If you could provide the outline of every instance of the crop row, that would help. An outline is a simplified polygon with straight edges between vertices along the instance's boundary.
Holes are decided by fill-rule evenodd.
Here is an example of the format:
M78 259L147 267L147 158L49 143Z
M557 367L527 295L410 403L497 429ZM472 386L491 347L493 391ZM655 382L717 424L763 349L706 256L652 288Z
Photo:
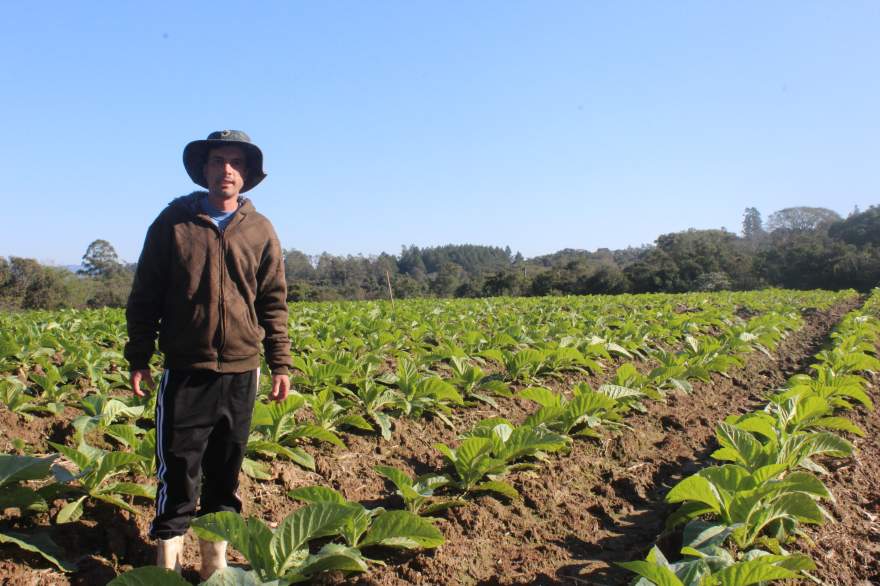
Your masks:
M527 387L515 395L535 403L540 407L518 426L501 417L483 420L461 435L457 448L439 444L435 448L443 454L449 468L411 478L405 471L387 467L377 468L377 472L392 481L408 510L413 513L431 514L452 506L462 506L469 495L489 491L511 499L520 498L517 490L502 479L510 470L534 466L549 453L569 448L574 438L580 436L599 437L599 429L623 427L625 415L651 395L662 399L670 365L662 364L646 375L640 375L632 364L627 363L618 368L614 383L602 385L595 392L584 382L571 389L571 398L542 387ZM740 361L743 354L758 347L769 352L796 322L788 316L769 313L755 319L751 332L737 332L737 339L745 343L718 343L717 337L709 334L690 339L684 349L677 354L683 370L679 375L682 384L671 388L690 387L688 373L707 377L712 372L723 372ZM236 532L217 530L212 515L193 523L201 536L214 536L232 541L235 547ZM242 570L230 569L225 574L237 574L236 579L252 581L294 577L261 572L259 559L255 562L245 553L257 573L246 576ZM335 500L341 498L326 488L305 489L315 491L330 504L353 505ZM124 585L129 576L141 578L156 570L140 569L117 579ZM704 346L713 347L710 358L699 350ZM238 550L253 553L244 542L239 541ZM356 569L347 561L337 569ZM345 538L350 547L353 540Z
M307 531L286 545L299 564L278 564L271 570L287 576L292 570L365 569L359 546L432 547L443 541L429 520L417 517L457 505L475 491L494 490L515 499L515 490L500 479L506 471L546 452L567 448L573 435L597 435L597 428L623 425L622 416L648 398L661 399L670 389L689 391L691 382L740 364L742 354L753 349L768 352L784 333L798 326L797 308L808 305L825 307L842 297L823 293L770 292L759 295L644 296L599 303L596 299L526 300L510 305L494 300L471 304L364 304L295 306L290 331L297 348L295 385L300 391L281 404L256 403L246 472L260 479L268 476L264 458L283 457L309 469L315 462L303 445L309 439L343 445L339 431L354 428L388 437L395 417L437 417L453 427L455 410L477 401L493 404L496 398L515 395L538 403L541 408L519 427L499 417L483 422L464 434L458 447L438 446L450 469L416 479L397 469L377 470L395 484L409 511L369 510L320 489L292 496L311 501L291 524L303 528L305 515L338 520L314 532ZM7 506L31 513L45 513L51 501L66 500L53 519L57 524L78 520L90 498L132 511L132 497L151 498L155 489L142 480L152 476L155 444L151 401L118 394L126 385L120 369L120 314L107 311L0 317L8 325L0 339L0 364L7 373L0 386L7 408L20 413L59 414L72 405L83 412L72 421L72 445L52 444L58 454L42 457L2 456L0 478ZM619 365L607 384L594 391L584 384L574 386L570 398L541 387L515 388L584 373L596 373L615 361ZM0 539L40 553L64 570L72 569L43 530L29 533L1 530ZM240 519L222 525L197 529L230 539L242 553L264 551L247 546L230 526L251 527L258 543L269 534ZM330 536L331 526L345 540L316 558L299 559L310 538ZM272 565L247 557L265 580ZM44 479L51 474L55 481L37 488L25 481ZM649 359L657 365L645 374L637 366ZM120 474L130 474L133 481L118 481ZM354 524L361 532L340 529Z
M828 473L820 461L851 456L854 446L842 435L864 436L864 431L842 414L858 405L873 411L874 405L866 391L868 381L862 374L880 369L876 346L880 338L880 290L876 290L862 308L846 315L831 335L831 346L818 353L811 374L793 375L784 388L772 392L765 407L746 414L730 416L716 426L716 438L720 448L710 456L723 464L707 467L677 483L667 494L666 501L681 506L667 521L668 531L683 527L681 559L672 564L656 546L645 560L619 564L640 575L637 586L657 585L668 586L715 585L744 586L806 575L816 567L806 555L788 552L789 545L801 532L800 525L822 523L832 518L821 503L834 498L820 478Z

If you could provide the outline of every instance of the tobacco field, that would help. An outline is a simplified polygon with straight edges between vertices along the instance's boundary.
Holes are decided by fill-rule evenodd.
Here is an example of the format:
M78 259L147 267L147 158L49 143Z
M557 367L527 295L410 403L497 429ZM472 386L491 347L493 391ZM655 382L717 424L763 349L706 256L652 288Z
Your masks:
M289 329L293 348L292 394L282 404L268 401L270 378L263 375L241 480L242 514L220 513L197 518L187 538L183 577L152 567L155 547L147 535L155 498L155 392L139 399L130 391L122 350L126 337L123 310L0 313L0 584L198 584L196 536L230 542L230 567L203 584L533 584L744 585L779 583L880 584L880 422L876 410L880 332L880 293L769 290L752 292L291 304ZM161 357L152 362L154 380L162 375Z

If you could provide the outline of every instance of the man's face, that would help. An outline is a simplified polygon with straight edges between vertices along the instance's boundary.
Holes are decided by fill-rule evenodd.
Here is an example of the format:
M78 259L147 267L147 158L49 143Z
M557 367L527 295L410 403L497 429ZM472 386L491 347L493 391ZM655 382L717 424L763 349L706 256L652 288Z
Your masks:
M208 154L203 170L209 191L213 195L226 199L238 197L247 175L247 162L243 148L236 146L228 145L211 149Z

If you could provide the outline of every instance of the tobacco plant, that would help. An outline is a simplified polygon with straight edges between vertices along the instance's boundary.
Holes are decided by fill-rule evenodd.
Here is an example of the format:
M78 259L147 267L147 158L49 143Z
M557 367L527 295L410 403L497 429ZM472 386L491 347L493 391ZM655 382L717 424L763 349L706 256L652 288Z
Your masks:
M713 528L730 530L730 536L740 551L752 547L759 541L777 550L795 531L799 523L820 524L828 515L817 501L830 498L830 494L822 482L811 473L805 471L791 472L782 477L786 469L784 464L769 465L752 472L742 466L729 464L708 467L676 484L665 497L668 503L684 503L667 521L667 527L671 528L683 523L698 521L705 515L715 517Z
M344 399L339 402L347 407L353 407L360 410L366 418L373 421L380 429L382 437L386 440L391 439L392 419L386 410L392 408L397 403L397 396L394 391L383 385L377 384L371 375L371 367L368 367L364 376L354 383L356 389L341 388Z
M271 456L282 456L309 470L315 470L314 458L298 444L298 440L311 439L327 442L340 447L344 447L343 441L331 431L310 423L304 423L297 420L297 412L305 406L305 398L297 393L291 393L284 401L267 403L255 401L251 422L251 432L248 440L243 470L250 476L260 479L269 479L270 475L263 464L253 459L250 455L259 454Z
M58 456L54 454L43 457L20 456L9 454L0 454L0 511L17 508L21 516L37 512L48 512L48 501L54 493L53 484L40 489L35 489L21 483L32 481L42 481L52 475L52 467ZM15 545L25 550L38 554L61 570L68 572L76 570L75 564L63 560L63 553L60 548L51 538L47 532L39 529L25 532L2 529L0 533L0 543Z
M451 427L452 423L449 417L452 413L450 405L454 404L459 405L463 404L463 399L451 384L436 376L423 376L413 362L403 359L399 363L395 374L388 374L379 380L396 386L394 405L404 416L418 418L427 413L435 415Z
M527 457L540 456L545 452L557 451L567 446L567 437L549 431L543 428L526 424L515 427L503 418L492 418L481 422L470 432L464 436L458 447L454 449L442 443L435 444L435 447L452 467L457 478L452 479L450 485L461 491L466 495L478 492L495 492L512 499L519 499L519 493L513 486L500 479L520 460Z
M412 478L403 471L399 469L387 466L375 466L374 470L379 474L393 483L397 489L396 493L401 497L407 510L417 515L429 515L456 506L460 506L464 503L459 499L440 499L435 497L435 491L449 485L452 481L448 476L434 473L423 474Z
M304 394L303 397L310 408L318 426L334 434L338 433L338 427L349 427L365 431L372 431L374 427L359 414L350 412L353 411L345 401L337 401L333 392L330 388L326 388L317 394Z
M637 574L641 577L632 582L632 586L748 586L767 583L773 580L793 579L802 577L804 573L816 567L807 556L794 554L784 555L775 555L764 552L750 552L741 560L737 561L724 549L710 543L698 548L689 545L681 550L685 557L680 561L671 564L657 547L653 547L645 560L620 563L616 564Z
M424 519L409 511L388 511L383 508L368 509L359 503L348 501L338 492L327 487L311 486L288 491L288 496L309 503L329 503L347 506L353 512L339 533L350 547L358 548L377 546L406 549L435 548L445 542L442 534L429 519Z
M788 433L762 417L740 418L734 417L735 424L724 422L718 424L716 428L716 438L721 447L712 454L713 459L734 462L753 472L768 466L783 466L786 471L801 467L821 473L825 473L825 469L811 459L819 454L844 458L852 453L852 444L845 439L829 432L800 432Z
M398 548L433 548L443 543L442 534L428 521L405 511L368 510L359 504L346 501L339 493L323 487L309 487L291 492L295 498L307 501L306 505L285 518L274 531L257 518L244 519L239 514L228 512L213 513L193 520L193 529L200 538L212 541L226 540L247 559L253 570L243 575L259 584L287 584L304 581L326 571L360 572L367 570L367 560L359 548L378 546ZM341 536L347 544L327 542L315 553L311 553L310 541Z
M542 387L530 387L518 393L517 397L535 402L540 405L539 409L526 418L524 426L541 426L555 432L569 436L601 437L596 428L602 427L617 428L624 428L623 417L626 410L625 404L607 394L594 391L584 382L574 387L572 400L566 399L563 395Z
M453 375L447 381L460 390L465 400L478 400L497 407L497 403L491 395L506 397L512 396L509 386L496 375L487 375L480 367L468 364L465 359L455 356L450 359Z
M0 400L6 407L9 411L25 415L29 413L42 410L41 406L37 403L34 396L28 392L27 386L19 379L13 376L7 376L0 379Z
M75 438L77 442L81 441L88 433L94 430L104 430L119 419L133 419L144 415L145 407L141 405L129 405L121 399L113 398L103 394L97 393L88 395L80 400L79 405L85 414L74 419L72 425L75 430Z
M234 512L221 512L204 515L193 520L192 525L194 531L199 538L211 541L226 541L246 558L253 570L247 573L252 584L255 578L258 584L287 584L309 580L313 576L328 571L361 572L367 570L367 562L358 549L334 543L327 543L315 553L311 553L310 542L320 539L339 535L355 513L349 506L333 503L319 503L304 506L286 517L274 531L256 517L244 518Z
M132 482L118 481L113 478L124 473L132 466L143 461L145 457L129 452L110 452L82 443L75 449L51 442L49 443L74 465L79 471L75 474L57 465L54 469L56 479L65 486L68 501L59 511L56 517L56 523L66 523L78 520L84 512L84 503L87 498L97 499L135 514L138 512L121 497L127 496L134 497L155 498L155 487Z

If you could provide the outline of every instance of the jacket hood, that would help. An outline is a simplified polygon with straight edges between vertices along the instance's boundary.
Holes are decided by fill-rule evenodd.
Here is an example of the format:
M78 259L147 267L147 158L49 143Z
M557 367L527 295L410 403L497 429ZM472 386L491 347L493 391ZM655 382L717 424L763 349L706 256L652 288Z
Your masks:
M208 196L209 192L199 190L186 195L175 198L169 203L169 207L181 209L192 215L196 215L202 212L200 200ZM250 200L240 195L238 199L240 205L239 210L250 212L255 210Z

